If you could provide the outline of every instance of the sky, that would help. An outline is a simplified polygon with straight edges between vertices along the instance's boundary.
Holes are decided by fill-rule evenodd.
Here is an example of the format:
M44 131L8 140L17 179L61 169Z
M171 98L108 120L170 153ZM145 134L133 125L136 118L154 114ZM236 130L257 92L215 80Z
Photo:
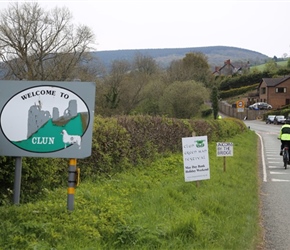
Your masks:
M87 25L95 35L95 51L138 49L177 48L218 46L228 46L246 49L258 52L271 57L279 57L290 56L290 24L289 20L290 0L278 1L254 0L250 1L244 0L168 0L109 0L79 1L48 1L38 0L39 4L46 10L56 7L66 6L71 12L73 16L73 23ZM13 1L0 1L0 11L9 6Z

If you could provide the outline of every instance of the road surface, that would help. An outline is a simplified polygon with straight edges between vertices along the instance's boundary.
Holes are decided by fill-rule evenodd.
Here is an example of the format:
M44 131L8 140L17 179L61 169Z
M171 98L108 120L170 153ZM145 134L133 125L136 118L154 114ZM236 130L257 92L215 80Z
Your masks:
M244 121L247 126L258 134L261 144L261 194L261 205L262 224L264 228L265 245L263 249L268 250L290 250L290 164L286 170L283 165L282 157L279 155L280 151L280 142L277 138L281 125L266 124L265 122L257 120L251 121Z

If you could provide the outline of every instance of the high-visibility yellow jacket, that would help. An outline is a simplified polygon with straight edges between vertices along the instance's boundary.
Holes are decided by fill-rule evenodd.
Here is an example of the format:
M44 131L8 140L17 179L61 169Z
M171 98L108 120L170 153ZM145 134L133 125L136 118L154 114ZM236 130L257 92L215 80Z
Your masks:
M280 135L279 133L278 139L289 141L290 141L290 124L285 124L281 127L280 131Z

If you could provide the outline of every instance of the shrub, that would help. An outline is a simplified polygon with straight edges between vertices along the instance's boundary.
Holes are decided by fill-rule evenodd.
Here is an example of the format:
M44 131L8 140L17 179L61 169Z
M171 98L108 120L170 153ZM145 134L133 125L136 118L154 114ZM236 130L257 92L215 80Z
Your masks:
M91 156L78 161L78 165L81 169L81 178L84 179L88 178L97 180L100 175L105 175L110 177L115 174L120 172L125 171L138 165L150 165L159 155L171 153L181 152L182 148L182 138L186 137L207 135L209 141L225 140L246 130L244 122L237 119L229 118L220 120L206 119L183 119L169 118L157 116L149 116L139 115L137 116L120 116L108 118L103 118L100 116L95 116L92 141L92 152ZM60 186L64 186L67 179L68 161L63 159L29 158L23 158L23 167L21 193L25 203L43 197L46 193L46 189L50 190ZM0 157L0 180L2 185L0 191L1 205L8 203L12 196L14 173L14 158L10 157Z

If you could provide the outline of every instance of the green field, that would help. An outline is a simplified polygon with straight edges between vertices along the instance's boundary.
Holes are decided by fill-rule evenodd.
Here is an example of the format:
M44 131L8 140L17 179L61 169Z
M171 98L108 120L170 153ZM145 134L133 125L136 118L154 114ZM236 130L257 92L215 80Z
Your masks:
M260 71L263 71L265 67L266 63L264 64L253 66L249 69L251 70L256 69ZM280 67L286 67L288 62L288 60L284 60L286 61L280 61L276 62L277 66Z

